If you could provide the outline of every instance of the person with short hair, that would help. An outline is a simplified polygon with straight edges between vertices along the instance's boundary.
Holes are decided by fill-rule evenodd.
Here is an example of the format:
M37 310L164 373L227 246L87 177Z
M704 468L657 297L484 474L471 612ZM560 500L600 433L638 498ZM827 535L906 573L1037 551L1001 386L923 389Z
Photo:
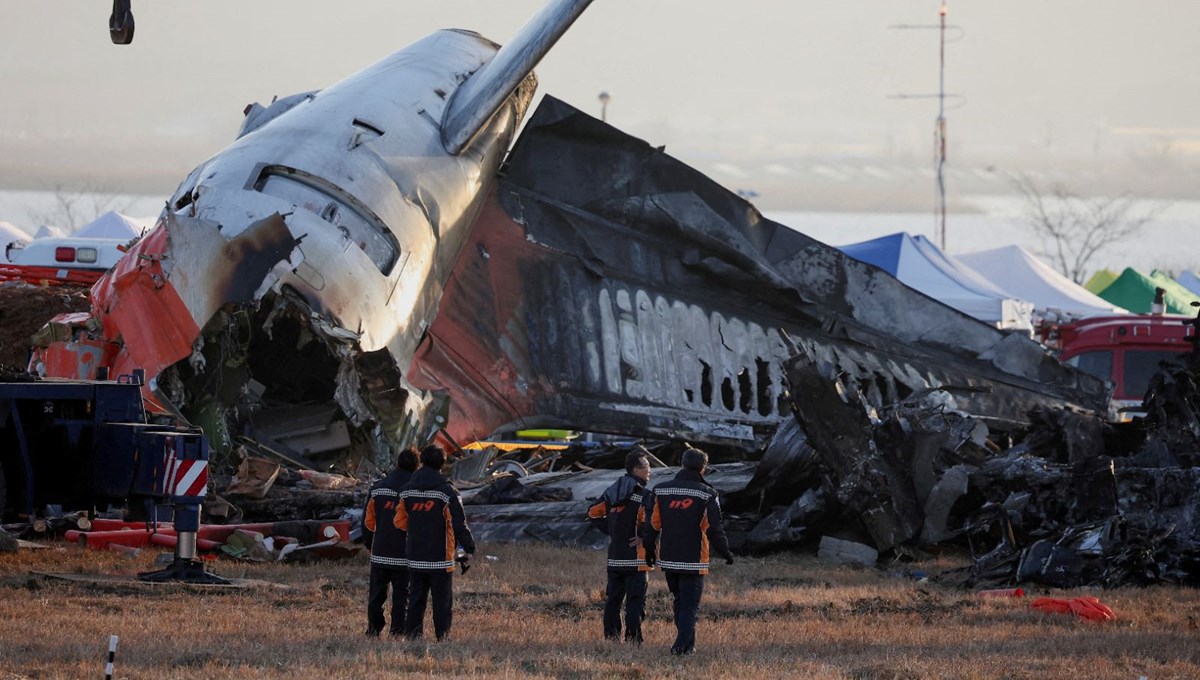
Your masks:
M401 491L394 522L396 527L407 532L406 550L410 577L410 591L405 634L412 639L422 638L424 617L427 601L432 598L433 621L436 638L443 641L449 634L452 622L452 578L456 560L456 547L461 545L466 555L459 560L465 570L476 545L467 524L459 493L441 472L446 459L442 447L431 444L420 451L421 467Z
M633 451L627 455L625 462L626 474L615 481L589 509L588 515L610 538L607 563L608 575L603 623L605 639L620 640L622 624L620 613L623 602L625 606L625 641L637 644L642 643L641 625L648 582L648 572L653 568L646 563L645 551L639 533L646 519L646 510L642 497L651 472L648 459L643 451Z
M725 558L727 565L734 562L722 524L717 491L702 477L708 462L707 454L690 446L682 453L682 469L673 479L658 484L651 491L648 503L650 517L643 527L642 536L647 549L647 563L652 564L657 556L657 564L663 571L673 599L673 616L678 635L670 650L673 655L691 654L695 647L695 630L703 589L704 575L708 573L710 550Z
M395 469L370 487L364 518L365 540L371 552L367 615L368 624L366 635L379 636L385 624L383 607L391 588L390 634L395 636L404 633L409 591L409 578L406 555L406 533L394 526L394 516L399 503L399 494L402 487L407 484L417 467L418 455L414 448L406 448L398 454Z

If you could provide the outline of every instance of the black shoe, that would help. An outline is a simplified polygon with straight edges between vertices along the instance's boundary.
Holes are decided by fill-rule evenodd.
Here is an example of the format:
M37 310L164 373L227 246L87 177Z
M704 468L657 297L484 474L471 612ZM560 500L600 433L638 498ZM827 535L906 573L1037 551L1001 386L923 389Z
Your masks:
M640 634L636 635L625 636L625 642L636 646L640 646L643 642L643 637Z
M370 637L380 637L380 630L369 629L365 632L365 636Z
M607 641L619 642L621 638L619 634L613 633L606 633L603 638Z
M694 647L688 646L687 647L673 646L670 651L671 654L677 656L682 656L692 654L694 651Z

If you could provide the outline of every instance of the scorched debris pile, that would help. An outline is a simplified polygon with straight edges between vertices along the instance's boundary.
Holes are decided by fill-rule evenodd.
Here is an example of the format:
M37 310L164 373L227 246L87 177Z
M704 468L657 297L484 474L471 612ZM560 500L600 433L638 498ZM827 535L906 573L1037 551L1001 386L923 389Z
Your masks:
M1145 584L1159 582L1196 584L1200 554L1200 528L1195 519L1200 501L1193 492L1200 477L1194 436L1199 433L1200 395L1195 379L1197 363L1164 365L1146 399L1147 419L1108 425L1095 416L1062 409L1039 409L1030 414L1031 426L1012 433L1019 443L1001 452L979 420L943 409L934 392L893 405L873 403L846 373L834 373L803 352L790 363L789 374L797 417L807 432L816 460L797 474L776 479L765 490L810 488L795 503L769 517L778 538L780 529L821 527L899 554L954 541L965 543L977 559L969 572L961 575L967 584L1009 584L1033 582L1053 586ZM814 458L807 446L800 446L795 456Z

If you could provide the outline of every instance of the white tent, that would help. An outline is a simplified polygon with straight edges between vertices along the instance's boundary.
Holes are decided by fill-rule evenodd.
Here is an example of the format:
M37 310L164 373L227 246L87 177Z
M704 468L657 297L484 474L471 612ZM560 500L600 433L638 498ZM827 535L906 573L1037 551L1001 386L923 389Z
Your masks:
M142 221L113 211L109 211L78 230L73 236L81 238L112 238L129 240L140 236L145 226Z
M22 240L27 241L30 239L29 235L19 228L9 222L0 220L0 245L6 245L14 241Z
M67 235L66 231L59 227L50 225L43 225L38 228L32 239L53 238L65 238Z
M1005 329L1032 330L1033 304L1018 298L995 286L969 267L943 252L922 236L912 236L904 232L838 248L849 256L879 267L890 273L906 285L966 314Z
M997 287L1013 296L1032 302L1040 316L1059 314L1075 318L1098 314L1123 313L1127 311L1099 297L1064 276L1018 245L1011 245L1003 247L957 256L958 260L970 267Z

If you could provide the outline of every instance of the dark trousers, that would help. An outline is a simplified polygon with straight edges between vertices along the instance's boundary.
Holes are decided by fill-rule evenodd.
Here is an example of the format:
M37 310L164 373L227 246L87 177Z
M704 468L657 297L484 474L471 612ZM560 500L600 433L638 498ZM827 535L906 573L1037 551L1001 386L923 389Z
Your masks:
M648 578L647 572L628 572L609 570L607 583L605 608L603 618L604 634L606 638L620 638L622 627L620 615L622 602L625 606L625 636L627 640L642 641L641 629Z
M405 632L406 609L409 597L409 574L406 568L382 566L372 563L370 574L367 610L368 625L367 634L377 635L382 631L385 623L383 611L384 604L387 600L389 587L391 588L391 618L390 633L395 635Z
M678 653L691 652L695 644L695 628L703 591L704 575L689 573L665 572L668 587L673 596L673 617L677 632L677 637L671 651Z
M449 633L452 622L452 606L453 602L452 587L452 572L444 571L426 571L410 570L410 591L407 615L407 627L404 633L411 638L420 638L423 634L423 623L427 600L432 596L432 612L435 634L438 640L444 639Z

